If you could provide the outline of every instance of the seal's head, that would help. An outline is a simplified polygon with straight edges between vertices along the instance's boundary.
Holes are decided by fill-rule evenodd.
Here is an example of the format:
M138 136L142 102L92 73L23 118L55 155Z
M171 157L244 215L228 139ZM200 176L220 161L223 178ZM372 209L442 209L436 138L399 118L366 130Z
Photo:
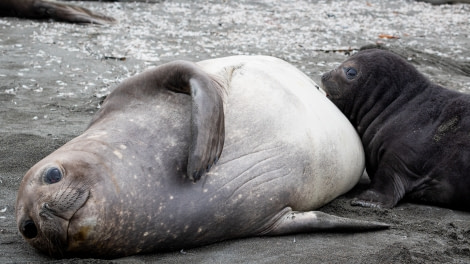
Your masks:
M93 188L98 178L92 168L96 162L88 155L77 151L65 153L56 152L50 155L30 169L24 177L21 183L17 199L16 208L17 225L24 238L33 246L56 257L63 257L73 247L72 242L74 243L82 237L86 237L96 222L89 218L86 225L83 221L87 210L100 211L94 201L89 201L96 199Z
M397 99L400 95L405 95L411 97L420 92L420 89L428 83L427 79L421 74L410 64L399 56L391 52L377 49L367 49L359 52L345 61L339 66L331 71L326 73L322 77L322 87L326 92L328 97L350 120L357 127L365 115L369 115L367 119L376 117L380 113L393 101Z
M355 59L349 59L344 62L339 66L331 71L324 74L321 79L322 83L322 87L326 93L328 98L333 101L340 110L344 110L344 109L348 104L352 97L353 99L357 84L362 78L361 65Z

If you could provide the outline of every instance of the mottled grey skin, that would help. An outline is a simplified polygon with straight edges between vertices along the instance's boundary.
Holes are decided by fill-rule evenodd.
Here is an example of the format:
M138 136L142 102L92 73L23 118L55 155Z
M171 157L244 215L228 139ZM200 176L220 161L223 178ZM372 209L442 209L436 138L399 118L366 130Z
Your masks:
M126 80L109 95L86 131L38 163L26 173L21 184L17 199L16 212L19 230L31 245L55 257L81 256L111 258L145 252L176 250L198 246L227 239L263 235L278 235L327 229L351 229L355 230L383 228L387 225L339 218L310 210L320 207L351 188L357 183L364 168L364 155L359 138L347 120L325 96L319 92L311 80L286 62L270 57L252 57L238 56L205 61L198 65L187 62L176 62L163 65ZM58 178L56 173L49 175L52 168L60 169L62 177ZM210 171L195 182L212 164ZM59 180L51 184L50 179Z
M102 24L115 23L116 21L114 18L95 13L85 8L69 4L46 0L0 0L0 16L7 16L37 19L51 19L74 23L85 23Z
M390 208L395 206L402 199L423 203L470 211L470 95L446 89L431 82L406 61L397 55L387 51L372 49L362 51L345 61L338 68L322 75L322 84L329 97L348 118L356 128L362 140L366 156L366 168L371 180L371 186L356 199L352 201L353 205Z

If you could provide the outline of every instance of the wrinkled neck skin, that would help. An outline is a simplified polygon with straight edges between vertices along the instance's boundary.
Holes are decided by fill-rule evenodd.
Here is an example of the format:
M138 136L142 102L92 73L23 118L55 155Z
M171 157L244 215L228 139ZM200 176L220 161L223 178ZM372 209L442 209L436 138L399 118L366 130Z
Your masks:
M377 126L373 124L380 125L391 117L394 116L399 109L405 107L405 104L425 91L428 83L417 79L406 82L397 81L393 80L392 76L386 76L380 78L369 76L364 76L365 80L361 86L370 88L368 90L362 89L356 92L354 96L344 107L343 112L349 119L356 129L361 138L365 141L368 137L367 134L374 135L377 130ZM416 82L421 83L420 85L416 85ZM398 85L402 83L405 85Z

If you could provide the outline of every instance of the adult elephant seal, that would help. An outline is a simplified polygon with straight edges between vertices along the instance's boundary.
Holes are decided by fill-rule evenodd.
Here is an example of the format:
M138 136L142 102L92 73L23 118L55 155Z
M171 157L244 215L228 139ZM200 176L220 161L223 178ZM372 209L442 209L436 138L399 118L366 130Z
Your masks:
M193 247L232 238L314 231L325 227L342 228L381 228L385 225L337 219L321 213L308 211L324 205L356 184L364 169L364 155L360 140L350 123L304 74L286 62L270 57L245 57L241 56L204 61L197 64L181 61L165 64L126 80L109 95L86 131L38 163L25 175L19 190L16 209L18 227L26 240L35 247L54 256L90 256L110 258L145 252L171 250ZM203 180L196 181L208 170Z
M470 211L470 95L449 90L432 83L411 65L397 55L386 51L373 49L359 52L330 72L322 75L322 84L329 97L348 118L356 128L362 140L366 155L366 168L371 180L371 186L356 199L352 201L352 205L392 208L402 199L407 198L413 201Z
M102 24L115 23L116 21L114 18L95 13L85 8L68 4L45 0L0 0L0 16L8 16L38 19L49 19L49 18L61 21L76 23L87 23Z

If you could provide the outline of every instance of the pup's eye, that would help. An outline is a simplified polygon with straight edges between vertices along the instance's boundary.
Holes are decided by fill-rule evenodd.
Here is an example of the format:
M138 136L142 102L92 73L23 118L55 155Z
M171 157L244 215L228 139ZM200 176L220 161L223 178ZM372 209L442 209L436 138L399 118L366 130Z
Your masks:
M53 184L59 182L62 178L62 172L57 168L51 168L47 170L44 175L44 182L48 184Z
M346 75L347 79L351 80L355 78L357 75L357 70L353 68L345 68L344 71Z

